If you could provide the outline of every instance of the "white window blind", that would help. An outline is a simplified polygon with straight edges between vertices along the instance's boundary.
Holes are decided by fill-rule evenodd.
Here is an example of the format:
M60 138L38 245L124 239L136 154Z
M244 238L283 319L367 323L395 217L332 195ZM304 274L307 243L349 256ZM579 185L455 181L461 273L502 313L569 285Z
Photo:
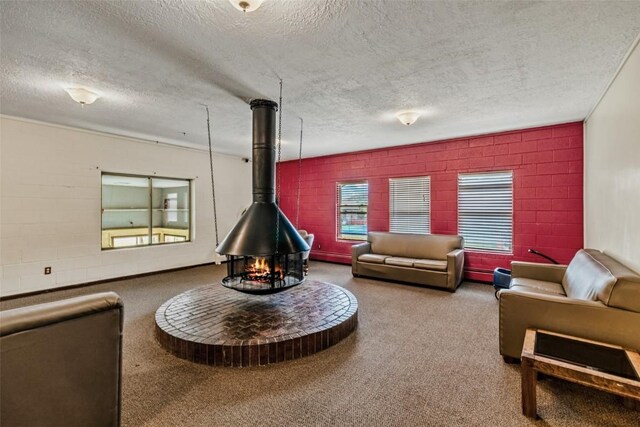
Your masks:
M430 177L412 177L410 178L393 178L389 179L390 222L389 229L392 232L405 233L430 234Z
M459 234L465 238L465 248L512 253L513 207L513 184L512 171L501 172L470 174L459 174L458 179L458 200Z
M337 235L338 239L356 240L366 240L367 236L368 182L351 182L347 183L337 183Z

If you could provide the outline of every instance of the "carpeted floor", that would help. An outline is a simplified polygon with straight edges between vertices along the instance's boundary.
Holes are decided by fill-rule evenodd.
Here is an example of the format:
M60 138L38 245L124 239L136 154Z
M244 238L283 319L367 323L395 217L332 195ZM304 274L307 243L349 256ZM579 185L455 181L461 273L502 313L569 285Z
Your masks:
M352 277L349 266L316 262L311 265L309 278L335 283L349 289L359 300L359 326L357 331L336 346L308 358L260 368L221 368L194 364L174 357L159 347L153 338L154 312L165 300L188 289L219 281L225 273L225 266L208 266L5 301L0 306L4 309L99 291L114 290L122 296L125 306L123 390L123 426L226 426L249 425L272 426L452 426L456 425L491 426L547 425L558 426L640 426L640 413L626 408L618 397L554 379L540 380L538 388L538 412L542 419L534 422L521 415L519 366L504 364L498 352L498 307L491 286L464 282L456 293Z

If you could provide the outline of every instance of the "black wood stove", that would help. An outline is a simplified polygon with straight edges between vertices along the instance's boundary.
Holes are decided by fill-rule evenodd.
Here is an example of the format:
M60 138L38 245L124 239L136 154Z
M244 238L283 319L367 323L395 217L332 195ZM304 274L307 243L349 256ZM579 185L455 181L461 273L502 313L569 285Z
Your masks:
M216 249L217 253L228 256L227 275L222 281L223 286L247 293L274 293L298 285L304 281L303 264L303 254L311 249L276 204L275 189L275 168L276 150L275 139L277 102L259 99L250 103L253 114L253 145L252 152L253 202L235 226Z

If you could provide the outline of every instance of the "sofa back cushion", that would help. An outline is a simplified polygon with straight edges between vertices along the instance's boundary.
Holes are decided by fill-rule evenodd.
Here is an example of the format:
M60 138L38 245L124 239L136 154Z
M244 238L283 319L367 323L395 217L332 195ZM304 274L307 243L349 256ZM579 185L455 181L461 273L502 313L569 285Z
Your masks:
M578 252L570 263L563 278L562 284L568 297L578 299L599 301L609 306L633 311L640 312L640 277L630 269L600 251L592 249L585 249Z
M447 254L453 250L462 248L462 237L454 235L425 235L383 232L368 232L368 240L371 244L371 252L376 254L387 255L410 258L425 259L446 260Z
M596 250L587 249L588 253L597 261L610 271L612 275L616 277L616 282L606 300L602 299L600 300L609 306L637 312L640 312L640 275L606 254Z
M580 250L576 254L568 266L562 281L563 287L567 296L570 298L595 301L599 300L606 304L606 300L612 289L616 281L616 277L600 263L593 258L590 253L584 250Z

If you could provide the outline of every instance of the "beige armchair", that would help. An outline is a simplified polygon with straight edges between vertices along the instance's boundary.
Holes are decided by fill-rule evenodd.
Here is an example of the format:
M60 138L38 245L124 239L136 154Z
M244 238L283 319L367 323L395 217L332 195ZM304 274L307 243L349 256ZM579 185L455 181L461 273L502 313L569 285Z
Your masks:
M499 292L500 319L499 324L500 352L508 363L520 358L527 328L543 329L551 331L622 346L640 351L640 276L608 255L592 249L578 251L569 266L523 262L512 262L512 274L511 287Z
M313 245L314 238L314 234L310 234L305 230L298 230L298 231L301 236L309 246L310 250L303 253L303 260L304 266L303 264L304 274L308 275L309 262L309 258L310 252Z

